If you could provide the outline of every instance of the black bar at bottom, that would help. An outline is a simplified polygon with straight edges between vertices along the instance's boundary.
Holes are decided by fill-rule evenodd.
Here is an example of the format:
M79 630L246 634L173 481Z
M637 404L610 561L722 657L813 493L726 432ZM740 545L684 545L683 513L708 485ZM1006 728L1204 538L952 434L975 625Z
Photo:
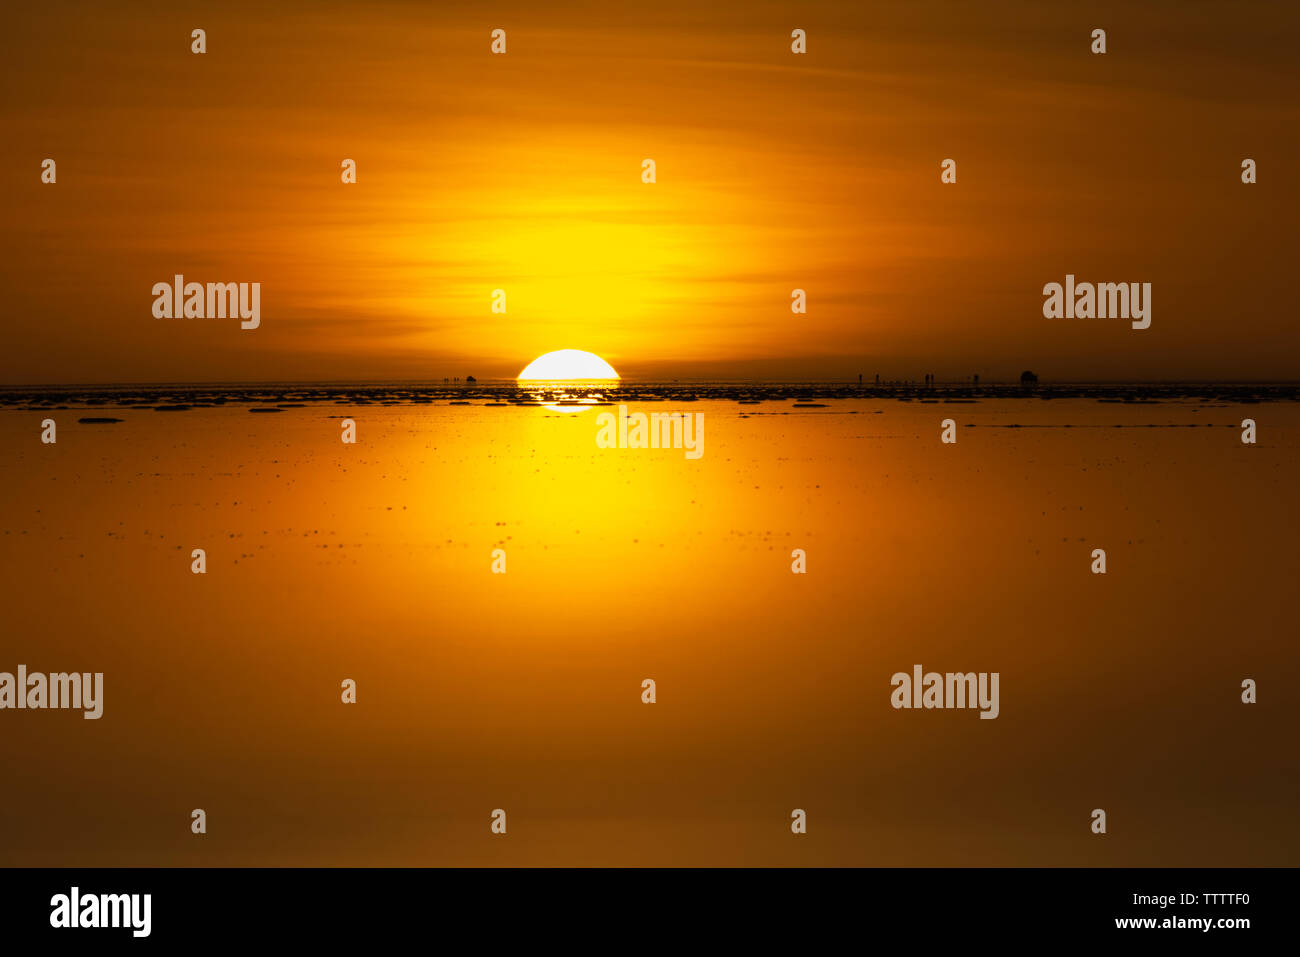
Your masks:
M632 943L675 948L711 939L732 947L751 941L760 946L811 944L846 936L862 943L881 938L912 938L922 950L942 941L973 943L1131 938L1136 945L1206 940L1222 947L1257 939L1294 939L1294 869L465 869L286 869L0 869L0 930L7 944L19 939L90 946L281 941L295 945L420 940L449 944L590 944L613 950Z

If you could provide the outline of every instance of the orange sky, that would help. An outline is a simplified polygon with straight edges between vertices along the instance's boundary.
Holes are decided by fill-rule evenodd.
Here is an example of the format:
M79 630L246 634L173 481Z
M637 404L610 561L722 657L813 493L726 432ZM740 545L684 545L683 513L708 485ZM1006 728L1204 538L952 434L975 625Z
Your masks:
M537 354L564 347L595 351L630 376L758 375L1010 378L1028 366L1047 379L1293 378L1300 358L1288 283L1295 261L1298 12L1284 5L1238 4L1231 17L1195 3L1113 4L656 3L310 4L170 4L113 10L55 2L14 12L0 42L7 73L0 99L0 191L7 217L0 262L5 334L0 383L379 379L512 376ZM1095 281L1152 282L1153 325L1043 319L1041 287L1069 273ZM250 332L227 320L155 320L150 287L178 273L197 281L261 281L262 327ZM489 32L507 29L508 54L489 55ZM809 314L790 314L790 290L807 289ZM1088 52L1093 27L1109 31L1105 57ZM1259 184L1240 184L1242 158L1258 161ZM808 54L790 53L792 28L808 30ZM941 185L939 163L957 159L958 184ZM358 161L357 185L339 182L342 158ZM39 182L44 157L58 161L57 185ZM207 30L208 53L190 53L192 28ZM640 182L643 158L656 159L658 183ZM507 314L490 312L494 288L507 290Z

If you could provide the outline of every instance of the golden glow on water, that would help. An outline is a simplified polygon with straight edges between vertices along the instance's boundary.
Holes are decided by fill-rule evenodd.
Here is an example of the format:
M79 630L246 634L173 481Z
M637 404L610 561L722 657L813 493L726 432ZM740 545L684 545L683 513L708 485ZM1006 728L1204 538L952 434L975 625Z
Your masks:
M546 410L567 414L584 411L604 401L601 396L583 395L579 396L568 393L562 393L558 396L550 395L534 394ZM556 401L546 401L552 398Z
M1280 865L1298 835L1295 814L1272 813L1257 793L1280 793L1293 771L1285 741L1220 691L1223 673L1294 675L1291 650L1276 638L1294 571L1275 530L1300 525L1300 501L1292 494L1300 405L1269 405L1271 444L1229 456L1244 408L1102 406L1073 400L964 404L960 444L941 445L936 407L857 400L806 411L775 401L756 406L702 399L709 442L698 462L674 450L599 449L593 416L542 415L520 408L316 405L260 416L234 406L171 414L122 408L117 425L83 425L64 412L56 446L32 440L42 412L0 413L0 561L9 572L2 670L86 668L106 673L105 720L6 711L0 760L46 785L9 791L5 812L26 824L7 837L2 863L104 865L219 864L825 864L1232 863L1250 846ZM1001 672L1004 692L1000 719L891 710L889 674L915 665ZM1062 831L1083 780L1124 799L1152 831L1139 843L1103 846ZM182 812L201 794L234 837L193 850ZM808 845L790 839L783 820L796 805L824 809ZM524 826L508 841L488 842L486 810L505 804ZM1200 729L1161 740L1161 777L1150 774L1151 744L1132 730L1160 726ZM1238 754L1256 786L1246 790L1203 754ZM1110 548L1111 575L1087 573L1093 542ZM358 419L360 444L339 443L339 416ZM358 680L356 709L338 703L342 678ZM190 549L207 548L208 574L190 574ZM660 683L655 709L639 699L644 677ZM792 549L807 550L808 574L791 574ZM1216 587L1187 592L1192 575L1213 575ZM508 574L491 573L496 548L507 552ZM1204 806L1219 809L1216 828L1204 831ZM1231 488L1224 512L1204 505ZM146 823L106 829L103 819Z

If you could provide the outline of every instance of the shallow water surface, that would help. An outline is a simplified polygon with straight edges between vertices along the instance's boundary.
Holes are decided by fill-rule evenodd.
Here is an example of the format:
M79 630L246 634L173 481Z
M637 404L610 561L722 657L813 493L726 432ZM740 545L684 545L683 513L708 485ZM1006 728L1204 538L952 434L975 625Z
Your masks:
M0 549L6 574L0 670L104 672L104 718L91 722L72 711L0 711L6 819L0 864L277 864L440 865L518 864L1208 865L1300 863L1300 831L1294 811L1297 664L1293 616L1300 405L1177 398L1151 404L1080 397L897 402L883 396L783 396L743 404L731 396L629 403L630 410L704 413L704 454L596 447L596 415L483 403L285 399L254 415L244 402L169 412L121 404L15 405L0 413ZM1000 673L1000 714L891 708L892 674L924 670ZM1108 835L1089 833L1091 809L1107 809ZM509 813L505 839L488 831L493 808ZM789 833L793 808L807 810L808 835ZM190 810L207 811L208 834L190 834ZM1259 704L1240 703L1245 677L1259 681ZM1244 417L1258 420L1258 444L1240 442ZM57 444L39 442L44 417L58 421ZM207 550L207 574L191 574L191 549ZM357 705L339 702L343 678L357 681ZM1107 575L1091 574L1093 548L1106 549ZM940 443L942 419L955 419L957 444ZM657 681L657 704L641 703L642 679ZM357 444L339 441L346 417L357 421ZM807 574L791 574L792 550L806 552ZM493 549L504 549L507 574L492 574Z

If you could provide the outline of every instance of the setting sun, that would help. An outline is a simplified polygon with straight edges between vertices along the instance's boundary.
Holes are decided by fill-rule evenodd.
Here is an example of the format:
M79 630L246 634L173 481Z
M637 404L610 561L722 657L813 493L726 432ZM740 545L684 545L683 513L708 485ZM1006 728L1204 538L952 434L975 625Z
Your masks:
M563 349L547 353L534 360L517 377L519 381L565 381L582 380L603 381L619 379L618 373L604 360L595 354L581 350Z

